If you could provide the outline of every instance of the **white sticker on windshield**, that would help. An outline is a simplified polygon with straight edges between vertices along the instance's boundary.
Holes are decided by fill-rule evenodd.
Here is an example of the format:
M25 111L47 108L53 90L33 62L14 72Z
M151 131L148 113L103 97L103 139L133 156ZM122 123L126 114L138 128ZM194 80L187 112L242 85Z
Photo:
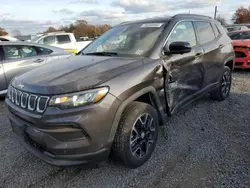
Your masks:
M164 24L162 23L146 23L142 25L140 26L142 27L160 27Z

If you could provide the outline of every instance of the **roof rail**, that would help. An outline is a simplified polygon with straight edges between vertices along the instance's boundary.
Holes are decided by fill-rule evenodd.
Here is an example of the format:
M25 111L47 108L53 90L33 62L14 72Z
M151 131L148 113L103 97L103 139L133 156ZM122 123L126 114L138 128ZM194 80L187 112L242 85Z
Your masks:
M60 33L65 33L65 31L55 31L57 32L53 32L45 33L45 35L55 34Z
M195 14L191 14L185 13L187 14L177 14L173 16L173 18L178 17L185 16L190 17L188 16L197 17L201 17L205 18L214 19L212 17L203 15Z

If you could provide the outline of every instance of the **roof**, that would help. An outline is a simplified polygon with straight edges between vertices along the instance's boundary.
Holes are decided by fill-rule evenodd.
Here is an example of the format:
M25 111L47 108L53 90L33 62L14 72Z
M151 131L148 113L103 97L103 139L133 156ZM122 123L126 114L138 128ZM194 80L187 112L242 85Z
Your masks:
M206 20L210 20L217 21L212 18L208 16L201 15L195 14L177 14L175 15L171 17L172 16L158 17L150 18L134 21L130 21L121 23L121 25L125 24L142 23L152 23L167 22L172 19L178 19L178 18L182 19L186 18L184 19L189 19Z
M0 36L0 38L12 41L18 41L18 39L9 35L4 35L6 36Z
M46 48L50 49L54 51L63 51L63 49L56 47L46 45L35 43L30 42L18 41L17 42L11 41L0 41L0 45L25 45L34 46Z

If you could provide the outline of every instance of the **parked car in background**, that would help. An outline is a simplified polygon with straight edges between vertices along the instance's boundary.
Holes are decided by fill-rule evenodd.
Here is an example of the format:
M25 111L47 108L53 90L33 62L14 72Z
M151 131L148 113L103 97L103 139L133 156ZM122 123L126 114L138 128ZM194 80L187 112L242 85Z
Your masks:
M235 68L250 68L250 30L241 31L238 31L232 32L228 34L232 41L232 45L233 43L236 58L235 59Z
M68 57L72 55L72 53L66 52L59 48L42 45L25 42L0 42L0 95L4 95L7 91L8 85L12 79L16 76L24 73L30 70L38 67L47 63L49 63L53 60L55 60Z
M4 35L6 36L0 36L0 42L3 41L18 41L20 40L16 38L9 35Z
M233 25L227 25L223 26L229 31L227 32L230 32L242 30L248 30L249 29L250 30L249 26L250 28L250 26L246 25L239 24L235 24Z
M8 90L8 96L5 100L9 110L9 117L13 131L19 136L21 142L27 149L38 157L51 164L61 166L75 165L107 159L109 155L129 167L134 168L141 166L149 159L155 148L157 141L159 125L164 125L169 116L209 92L213 100L222 101L229 97L232 77L231 73L234 68L234 53L231 41L219 22L209 17L189 14L181 14L172 17L156 18L124 23L114 27L99 37L84 49L81 54L46 65L17 77L13 80Z
M84 48L90 43L92 42L91 40L83 41L77 41L73 33L66 33L62 31L63 32L56 32L40 35L31 39L31 42L53 46L61 48L68 52L72 52L76 54L77 53Z

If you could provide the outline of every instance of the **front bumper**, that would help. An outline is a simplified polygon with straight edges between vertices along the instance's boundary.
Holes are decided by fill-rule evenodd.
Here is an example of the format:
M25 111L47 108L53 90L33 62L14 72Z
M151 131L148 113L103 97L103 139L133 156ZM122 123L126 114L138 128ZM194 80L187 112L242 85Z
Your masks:
M107 159L112 143L110 140L110 133L115 113L120 103L120 101L111 95L108 94L103 101L98 104L75 109L65 110L60 110L57 108L48 107L44 114L41 115L29 112L17 106L7 99L5 100L10 112L9 117L13 131L18 135L19 141L23 144L26 149L41 159L50 164L58 166L68 166L86 163L97 162Z

